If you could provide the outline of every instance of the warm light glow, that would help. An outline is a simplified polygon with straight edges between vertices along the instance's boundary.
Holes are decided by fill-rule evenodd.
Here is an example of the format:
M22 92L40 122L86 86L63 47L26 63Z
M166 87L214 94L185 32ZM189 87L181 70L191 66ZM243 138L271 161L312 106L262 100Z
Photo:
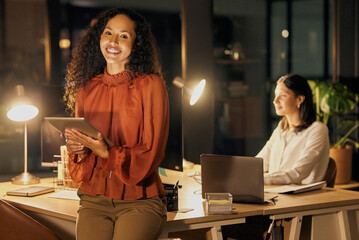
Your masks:
M66 49L70 47L71 45L71 41L68 39L61 39L59 42L59 47L62 49Z
M7 113L7 117L12 120L15 121L25 121L29 120L33 118L38 115L39 109L32 105L17 105L19 106L12 107Z
M289 36L289 31L285 29L283 30L282 31L282 37L284 38L288 38Z
M195 88L193 91L190 101L190 105L194 105L200 97L204 89L206 82L205 78L204 80L203 78Z

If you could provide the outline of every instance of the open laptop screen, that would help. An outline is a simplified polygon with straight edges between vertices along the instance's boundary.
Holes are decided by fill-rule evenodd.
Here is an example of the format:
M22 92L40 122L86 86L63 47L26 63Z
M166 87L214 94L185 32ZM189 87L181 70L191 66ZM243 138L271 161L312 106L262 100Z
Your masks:
M264 202L264 191L263 168L263 159L255 157L231 156L225 155L203 154L200 156L201 166L202 196L204 198L206 193L215 193L228 192L232 194L234 202L251 202L256 203Z

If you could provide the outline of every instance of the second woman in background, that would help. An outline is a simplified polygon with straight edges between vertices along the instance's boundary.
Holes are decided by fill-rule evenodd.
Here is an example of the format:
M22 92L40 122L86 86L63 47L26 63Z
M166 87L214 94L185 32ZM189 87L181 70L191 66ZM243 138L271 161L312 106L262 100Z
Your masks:
M277 127L273 132L271 137L263 148L256 157L262 157L264 162L264 181L266 185L285 184L307 184L322 181L328 165L329 159L329 140L327 127L321 122L317 121L313 104L313 98L311 89L306 79L296 74L288 74L280 78L277 82L273 104L277 115L282 117Z

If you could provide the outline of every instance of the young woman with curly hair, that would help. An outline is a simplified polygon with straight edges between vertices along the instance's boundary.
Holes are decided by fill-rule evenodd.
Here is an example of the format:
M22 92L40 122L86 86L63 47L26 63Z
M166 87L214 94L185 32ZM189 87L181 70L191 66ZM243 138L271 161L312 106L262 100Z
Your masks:
M163 158L168 135L169 123L169 107L165 84L161 77L161 70L153 36L148 25L142 16L128 9L118 8L108 10L99 15L94 25L90 27L75 52L68 68L64 98L69 109L74 111L76 117L84 117L101 132L95 140L73 129L66 129L65 134L70 158L69 163L70 174L73 180L81 183L78 192L80 199L76 231L77 239L129 239L134 240L157 239L166 221L166 206L164 198L165 192L157 170ZM113 146L109 146L105 143L103 135L112 141Z

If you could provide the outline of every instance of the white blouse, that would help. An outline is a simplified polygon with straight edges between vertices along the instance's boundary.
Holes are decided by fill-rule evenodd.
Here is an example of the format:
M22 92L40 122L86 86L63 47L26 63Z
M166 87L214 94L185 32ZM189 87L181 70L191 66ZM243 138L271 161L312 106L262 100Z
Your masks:
M272 135L263 148L257 155L257 157L262 157L264 165L264 182L266 185L287 184L308 184L320 181L323 179L329 162L329 150L330 146L327 126L322 123L323 122L316 121L309 126L308 128L296 133L292 130L283 131L280 127L280 122L277 127L273 132Z

